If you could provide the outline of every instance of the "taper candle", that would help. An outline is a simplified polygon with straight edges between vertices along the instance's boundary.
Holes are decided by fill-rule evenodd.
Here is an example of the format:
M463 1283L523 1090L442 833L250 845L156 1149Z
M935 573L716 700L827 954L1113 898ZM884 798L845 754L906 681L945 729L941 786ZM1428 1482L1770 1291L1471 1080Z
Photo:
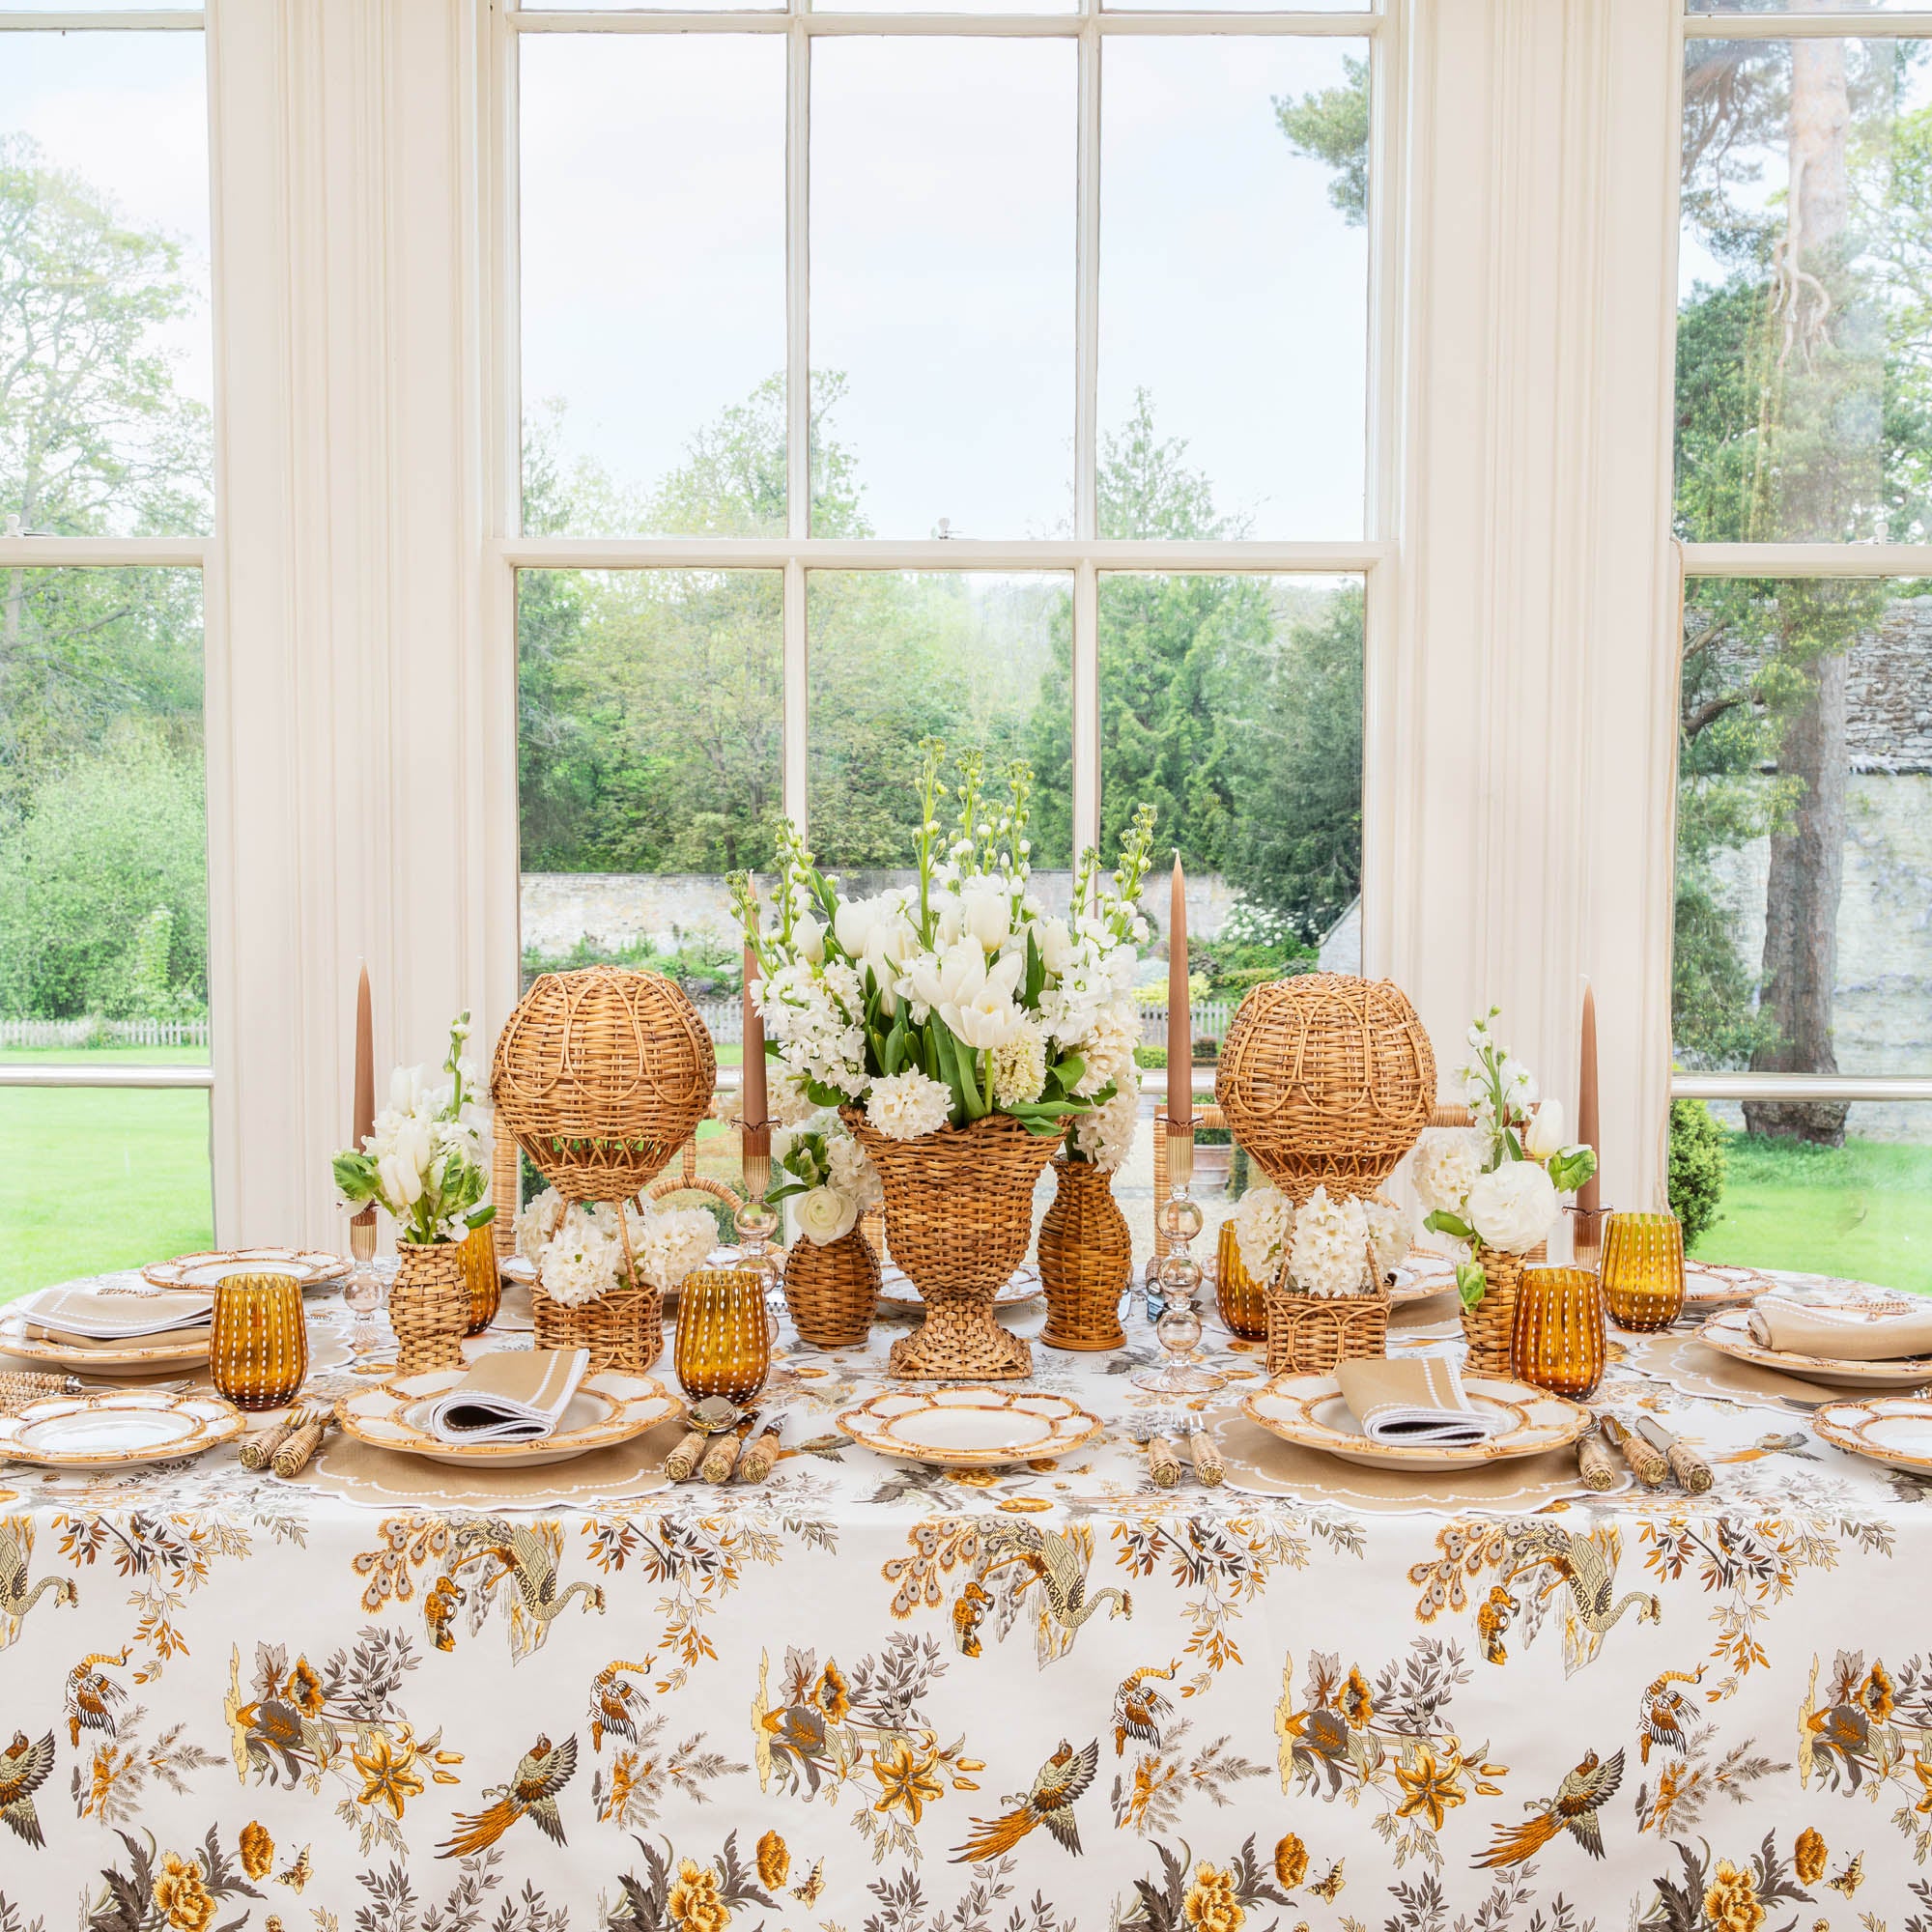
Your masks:
M1170 1132L1188 1129L1192 1122L1192 1037L1188 987L1188 960L1183 869L1177 850L1172 873L1169 928L1169 967L1166 1113Z
M1594 990L1587 979L1584 983L1581 1018L1579 1077L1577 1131L1578 1141L1598 1151L1600 1167L1578 1190L1577 1198L1577 1233L1579 1245L1590 1251L1601 1245L1600 1200L1601 1149L1600 1140L1598 1052Z
M744 952L743 979L743 1075L742 1086L743 1150L746 1156L770 1154L766 1057L762 1021L753 999L753 986L758 973L756 954L749 944Z
M354 1094L353 1147L360 1151L374 1132L375 1110L372 997L366 961L360 967L356 1004ZM355 1218L373 1222L376 1210L373 1201Z

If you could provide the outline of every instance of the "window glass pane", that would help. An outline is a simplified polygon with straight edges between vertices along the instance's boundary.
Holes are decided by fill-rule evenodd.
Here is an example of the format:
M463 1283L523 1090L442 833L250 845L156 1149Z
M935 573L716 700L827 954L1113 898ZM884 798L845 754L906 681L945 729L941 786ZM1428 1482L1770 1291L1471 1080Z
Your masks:
M1732 1102L1711 1102L1707 1110L1717 1121L1722 1171L1715 1174L1708 1154L1698 1162L1698 1172L1712 1177L1696 1197L1713 1218L1691 1242L1690 1252L1699 1259L1850 1278L1897 1290L1932 1292L1932 1108L1920 1105L1855 1105L1848 1114L1842 1145L1833 1146L1747 1133L1744 1108ZM1673 1151L1680 1172L1688 1149L1707 1147L1711 1129L1696 1132L1701 1103L1678 1101L1673 1110ZM1673 1204L1684 1213L1680 1182L1673 1179Z
M10 1181L0 1192L0 1303L47 1285L111 1269L134 1267L162 1256L205 1250L213 1245L209 1099L205 1091L36 1089L0 1087L0 1157ZM144 1061L188 1057L139 1047L132 1056ZM22 1057L0 1049L0 1061Z
M1856 1074L1932 1073L1932 584L1877 581L1742 582L1692 582L1686 615L1677 852L1674 1018L1677 1058L1687 1066ZM1748 1108L1751 1129L1834 1140L1844 1129L1843 1103Z
M1178 12L1202 11L1223 13L1334 12L1360 12L1369 10L1373 0L1195 0L1194 7L1176 7L1166 4L1166 0L1102 0L1103 12L1131 12L1146 11Z
M990 782L1018 757L1036 767L1032 860L1043 895L1070 893L1070 581L1063 575L998 577L970 573L814 573L809 578L810 699L809 815L810 842L821 867L842 873L910 868L920 815L916 783L923 739L939 736L952 751L983 750Z
M1932 519L1932 65L1922 41L1822 39L1800 41L1690 41L1686 53L1676 418L1677 523L1686 538L1712 541L1925 541Z
M1918 8L1919 0L1690 0L1687 10L1690 14L1780 14L1793 12L1853 14L1892 10L1912 11Z
M1070 531L1073 394L1075 46L1061 40L823 39L811 45L811 353L818 402L812 516L814 535L1041 537Z
M199 33L14 33L0 40L0 526L50 534L181 534L210 529L212 345L210 315L208 144L203 39Z
M775 35L538 35L520 38L521 250L525 526L532 533L781 534L785 526L784 292L784 42Z
M1103 462L1151 452L1200 476L1201 490L1161 506L1102 492L1099 513L1102 536L1356 538L1362 533L1366 417L1369 72L1366 50L1348 43L1218 37L1108 40L1104 51L1099 404Z

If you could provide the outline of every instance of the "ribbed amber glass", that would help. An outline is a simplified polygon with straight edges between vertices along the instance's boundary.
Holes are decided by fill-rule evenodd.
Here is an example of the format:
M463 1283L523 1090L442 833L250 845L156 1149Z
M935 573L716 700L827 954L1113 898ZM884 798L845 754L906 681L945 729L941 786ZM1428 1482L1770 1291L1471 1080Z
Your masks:
M1579 1399L1590 1396L1602 1381L1605 1364L1605 1312L1601 1283L1595 1271L1574 1267L1538 1266L1522 1271L1514 1319L1511 1366L1517 1378L1561 1396Z
M1240 1257L1234 1221L1230 1219L1221 1226L1216 1252L1216 1301L1222 1321L1232 1333L1245 1339L1264 1339L1267 1332L1267 1318L1263 1287L1246 1269Z
M763 1386L769 1373L771 1339L760 1275L748 1269L723 1267L696 1269L680 1286L673 1356L676 1377L693 1403L717 1395L743 1408Z
M213 1289L210 1358L212 1378L218 1393L245 1411L285 1407L298 1391L308 1368L308 1342L299 1282L292 1276L263 1273L231 1275L220 1280Z
M1668 1327L1681 1314L1686 1299L1682 1230L1675 1216L1667 1213L1614 1212L1606 1218L1601 1265L1604 1295L1610 1317L1620 1327L1639 1332Z
M461 1259L469 1299L469 1312L465 1333L472 1336L482 1333L496 1318L500 1303L501 1284L492 1224L469 1232L461 1248Z

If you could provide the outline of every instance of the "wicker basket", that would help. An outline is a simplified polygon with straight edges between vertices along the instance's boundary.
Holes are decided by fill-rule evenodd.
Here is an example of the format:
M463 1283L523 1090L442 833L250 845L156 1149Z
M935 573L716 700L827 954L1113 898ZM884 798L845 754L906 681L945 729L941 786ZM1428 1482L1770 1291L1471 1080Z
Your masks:
M1343 1297L1315 1296L1277 1284L1266 1291L1267 1337L1266 1365L1270 1377L1286 1374L1327 1375L1343 1360L1378 1357L1385 1354L1390 1304L1387 1293Z
M916 1286L927 1311L921 1330L893 1344L889 1372L909 1378L984 1380L1018 1378L1032 1373L1029 1344L1001 1327L994 1315L994 1297L1025 1254L1031 1233L1034 1184L1060 1146L1058 1138L1033 1135L1012 1117L993 1113L962 1128L948 1127L906 1141L878 1134L859 1109L846 1108L841 1116L882 1177L891 1255Z
M787 1309L800 1337L811 1347L823 1350L862 1346L867 1338L882 1288L879 1261L858 1225L837 1239L821 1245L802 1236L795 1240L783 1259L782 1285Z
M715 1052L702 1020L681 988L657 974L605 967L539 977L512 1013L497 1041L492 1081L498 1132L514 1137L565 1200L616 1202L643 1189L693 1133L710 1106L716 1076Z
M555 1301L537 1282L531 1290L535 1348L540 1350L583 1349L589 1355L587 1375L611 1370L633 1375L643 1375L658 1361L664 1350L663 1295L651 1286L615 1288L592 1302L568 1306Z
M1131 1241L1125 1221L1113 1193L1111 1172L1062 1155L1053 1160L1058 1188L1039 1228L1037 1255L1048 1311L1040 1340L1052 1348L1079 1351L1094 1351L1120 1348L1126 1341L1118 1312L1131 1273Z
M1464 1304L1460 1312L1467 1350L1464 1370L1471 1376L1509 1378L1512 1375L1512 1346L1520 1286L1527 1259L1479 1246L1475 1258L1485 1271L1487 1286L1482 1300L1472 1309Z
M1392 982L1316 973L1257 986L1244 999L1223 1045L1216 1077L1216 1097L1235 1137L1284 1192L1299 1203L1322 1183L1333 1193L1366 1194L1390 1174L1430 1122L1435 1098L1435 1067L1429 1037L1408 999Z
M431 1371L462 1370L467 1364L461 1345L471 1315L471 1295L461 1245L451 1242L425 1244L402 1241L398 1246L398 1271L389 1295L388 1316L398 1343L397 1374L405 1376Z

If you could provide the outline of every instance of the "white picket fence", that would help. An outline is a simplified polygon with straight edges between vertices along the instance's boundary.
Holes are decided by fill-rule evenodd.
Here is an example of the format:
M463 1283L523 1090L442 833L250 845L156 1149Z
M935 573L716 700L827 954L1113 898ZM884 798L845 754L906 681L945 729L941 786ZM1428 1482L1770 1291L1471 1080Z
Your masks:
M0 1018L0 1047L36 1049L87 1047L92 1046L209 1047L210 1030L207 1018L177 1020L83 1018L65 1021Z

